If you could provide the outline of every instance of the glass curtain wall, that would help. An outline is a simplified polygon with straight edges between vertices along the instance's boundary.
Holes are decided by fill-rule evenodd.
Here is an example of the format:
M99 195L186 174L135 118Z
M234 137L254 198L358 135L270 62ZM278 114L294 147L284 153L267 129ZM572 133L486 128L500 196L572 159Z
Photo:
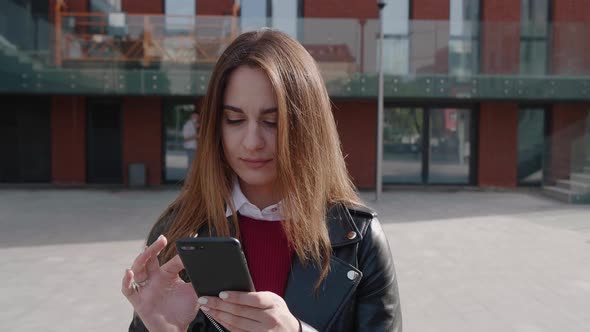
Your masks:
M450 32L449 45L449 73L452 75L466 76L478 73L479 51L480 0L450 0L450 24L449 28Z
M548 48L549 28L549 0L521 0L521 29L520 52L520 70L521 74L536 75L543 75L547 73Z

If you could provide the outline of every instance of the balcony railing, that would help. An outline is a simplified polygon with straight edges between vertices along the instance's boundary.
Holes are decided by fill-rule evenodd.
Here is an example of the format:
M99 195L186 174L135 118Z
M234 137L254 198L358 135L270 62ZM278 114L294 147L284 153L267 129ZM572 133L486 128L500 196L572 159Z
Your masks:
M0 81L0 92L25 93L158 94L188 95L203 94L213 65L228 44L241 32L267 26L283 30L299 40L318 63L331 95L373 98L377 93L378 20L340 18L336 19L313 18L287 19L262 18L251 19L228 16L179 16L73 12L58 6L51 17L32 16L23 8L8 0L0 1L0 69L3 75ZM529 24L514 22L397 21L385 19L383 44L386 98L462 98L471 99L590 100L590 27L588 23Z

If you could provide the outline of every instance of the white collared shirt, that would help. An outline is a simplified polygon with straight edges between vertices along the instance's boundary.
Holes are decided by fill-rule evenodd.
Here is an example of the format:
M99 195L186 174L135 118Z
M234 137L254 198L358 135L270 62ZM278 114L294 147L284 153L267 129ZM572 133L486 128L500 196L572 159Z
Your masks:
M281 202L267 207L261 210L249 201L242 191L238 180L234 178L234 183L232 191L232 197L234 206L236 210L240 215L254 219L270 221L278 221L283 220L281 206ZM226 211L226 217L232 216L232 212L228 204Z

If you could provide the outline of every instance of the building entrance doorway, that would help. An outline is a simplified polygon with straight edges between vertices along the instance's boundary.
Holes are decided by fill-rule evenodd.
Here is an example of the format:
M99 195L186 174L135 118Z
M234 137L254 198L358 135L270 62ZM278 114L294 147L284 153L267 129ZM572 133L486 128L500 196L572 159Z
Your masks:
M473 166L474 158L472 138L474 129L472 123L472 112L471 108L435 107L390 107L385 109L383 165L383 184L470 184L474 182Z

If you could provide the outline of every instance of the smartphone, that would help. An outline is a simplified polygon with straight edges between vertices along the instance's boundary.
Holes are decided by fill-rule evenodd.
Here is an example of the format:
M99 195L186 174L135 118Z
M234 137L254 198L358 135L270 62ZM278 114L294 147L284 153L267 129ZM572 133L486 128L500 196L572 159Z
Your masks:
M198 238L184 238L176 241L177 251L182 261L193 286L198 296L217 296L222 291L255 291L254 287L245 256L241 248L240 242L236 239L231 237L206 237Z

